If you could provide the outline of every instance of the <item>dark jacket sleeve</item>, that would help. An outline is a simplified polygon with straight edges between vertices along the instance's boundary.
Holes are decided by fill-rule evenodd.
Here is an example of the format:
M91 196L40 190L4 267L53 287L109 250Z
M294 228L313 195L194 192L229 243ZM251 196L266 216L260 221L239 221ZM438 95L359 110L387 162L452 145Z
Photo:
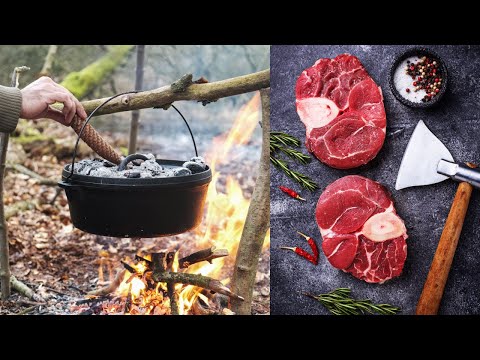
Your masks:
M22 96L20 90L16 88L12 87L8 87L0 86L0 132L10 133L15 130L19 119L21 110L22 102Z

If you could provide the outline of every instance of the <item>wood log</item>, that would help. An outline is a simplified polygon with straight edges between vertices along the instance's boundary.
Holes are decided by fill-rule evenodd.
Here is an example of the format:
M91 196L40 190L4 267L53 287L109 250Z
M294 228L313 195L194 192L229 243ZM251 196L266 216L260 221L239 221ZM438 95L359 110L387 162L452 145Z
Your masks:
M40 185L54 186L58 186L58 182L54 180L48 179L35 172L20 164L17 164L9 163L5 166L9 169L12 169L18 172L26 175L37 180Z
M255 91L270 87L270 70L268 69L259 72L228 79L214 82L195 84L197 83L184 84L183 90L177 86L175 91L172 88L173 84L165 86L152 90L121 96L117 99L113 100L97 111L94 116L141 109L157 107L164 107L176 101L189 100L204 102L211 102L222 98ZM105 98L93 100L81 102L88 115L98 106L108 99L106 97ZM62 105L57 106L61 110Z
M270 172L269 155L270 107L270 101L269 97L270 89L261 90L262 118L262 150L256 183L244 226L237 253L232 280L232 291L244 297L246 301L239 301L235 298L231 298L231 309L236 313L242 315L250 315L253 290L259 259L266 233L270 225Z
M10 278L10 282L11 288L12 288L22 295L36 302L38 302L45 303L45 299L44 299L39 295L37 294L21 281L17 280L15 276L11 275Z
M243 300L244 298L234 293L219 281L215 279L201 275L185 273L167 272L154 272L152 276L155 281L160 282L172 282L177 283L188 284L200 287L217 292L235 299Z
M173 282L168 282L167 285L167 290L170 301L170 305L171 315L177 315L179 314L178 303L178 295L176 291L175 290L175 283ZM175 256L175 252L169 252L167 255L166 263L167 269L167 271L171 272Z
M192 265L203 261L207 261L211 263L213 259L228 256L228 249L216 249L212 246L211 248L205 249L191 254L183 258L179 259L179 269L183 269L187 268Z

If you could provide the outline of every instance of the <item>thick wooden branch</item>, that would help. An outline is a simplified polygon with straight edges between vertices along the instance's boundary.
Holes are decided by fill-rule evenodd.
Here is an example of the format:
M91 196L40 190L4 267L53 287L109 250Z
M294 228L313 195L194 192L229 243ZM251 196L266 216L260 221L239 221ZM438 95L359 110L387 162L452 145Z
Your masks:
M204 288L205 289L214 291L227 296L235 299L242 300L244 298L234 293L219 281L202 275L192 274L187 273L165 272L154 272L153 277L154 281L159 282L168 282L188 284Z
M106 114L157 107L165 107L176 101L191 100L207 103L226 97L232 96L255 91L270 87L270 69L259 72L215 82L196 84L198 83L183 84L181 87L169 85L152 90L121 96L117 99L113 100L97 111L94 116ZM82 102L82 103L88 115L99 105L108 99L106 98Z
M9 168L26 175L37 180L40 185L57 186L58 182L54 180L48 179L35 172L20 164L10 163L6 164L7 168Z
M207 261L211 263L213 259L228 256L228 249L216 249L212 246L211 248L205 249L191 254L183 258L179 259L179 268L183 269L187 268L192 265L203 261Z
M251 303L258 263L266 233L270 224L270 214L269 210L270 192L269 135L270 123L270 102L269 97L270 89L261 90L262 116L262 150L259 168L255 186L238 249L234 269L234 273L232 279L232 291L244 297L246 301L240 302L235 299L231 299L231 309L236 313L240 315L251 315Z
M4 214L5 220L7 220L11 217L16 215L18 213L26 210L30 210L35 208L37 204L37 201L33 200L34 201L19 201L11 205L5 206Z
M41 296L37 294L26 285L22 282L15 278L17 277L13 276L13 274L10 278L10 282L11 288L12 288L22 295L34 301L38 302L45 303L45 301Z

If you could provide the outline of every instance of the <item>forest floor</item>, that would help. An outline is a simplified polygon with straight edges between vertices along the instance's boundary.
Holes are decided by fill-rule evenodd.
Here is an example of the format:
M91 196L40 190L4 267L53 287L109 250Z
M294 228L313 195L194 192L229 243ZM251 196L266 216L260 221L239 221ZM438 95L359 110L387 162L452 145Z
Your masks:
M149 239L112 238L88 234L74 228L71 222L67 200L63 190L52 204L57 191L55 186L40 185L38 180L9 169L5 179L5 204L9 207L22 201L32 204L31 209L20 211L7 220L10 249L11 273L48 301L40 306L14 291L9 300L0 302L0 314L75 314L88 313L88 302L85 296L87 292L104 285L99 274L99 265L104 264L103 268L110 269L111 274L104 274L107 281L122 267L120 260L134 257L137 252L148 253L175 249L179 249L181 257L199 250L195 243L196 237L192 232L170 237ZM49 150L52 142L41 141L37 144L31 143L23 147L27 153L17 146L9 161L17 162L48 179L59 180L63 166L70 160L71 146L75 140L74 131L57 124L40 125L35 126L43 133L56 138L56 145ZM270 294L270 255L268 245L261 255L256 281L252 309L252 314L269 314ZM217 185L218 192L224 191L225 184L224 177L231 175L238 179L245 197L250 198L253 191L257 164L253 161L243 161L219 168L222 172L222 177ZM222 269L222 277L230 277L233 271L234 254L230 254ZM124 135L122 138L111 135L106 137L117 149L126 146ZM59 150L58 142L69 144L70 151ZM93 157L92 153L84 149L82 156Z

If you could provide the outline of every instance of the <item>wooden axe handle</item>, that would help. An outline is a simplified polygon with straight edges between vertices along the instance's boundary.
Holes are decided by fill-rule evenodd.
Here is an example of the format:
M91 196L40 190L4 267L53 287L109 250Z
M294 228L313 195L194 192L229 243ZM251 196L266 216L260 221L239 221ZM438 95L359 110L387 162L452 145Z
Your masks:
M416 315L433 315L437 314L451 266L466 215L473 187L465 182L459 183L459 185L448 216L437 248L422 292L416 310Z

